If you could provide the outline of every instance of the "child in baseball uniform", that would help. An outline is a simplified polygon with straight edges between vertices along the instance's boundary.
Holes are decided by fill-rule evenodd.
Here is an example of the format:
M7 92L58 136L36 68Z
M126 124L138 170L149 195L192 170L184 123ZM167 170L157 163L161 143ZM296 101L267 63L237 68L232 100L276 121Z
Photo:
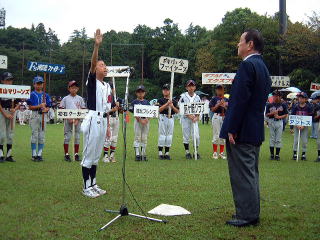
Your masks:
M181 118L181 123L183 135L183 142L185 150L186 158L187 159L192 159L192 156L189 150L189 143L190 139L191 139L193 143L193 136L195 131L196 145L194 147L198 148L200 141L198 122L199 121L199 117L198 113L197 115L192 114L190 115L183 115ZM183 93L180 98L179 103L179 105L185 103L192 103L201 102L201 100L199 96L195 93L196 88L196 84L194 80L189 80L186 84L186 88L187 92ZM197 159L200 159L200 156L198 152L197 155Z
M98 50L102 40L102 34L99 29L97 29L94 37L95 43L91 61L91 65L86 84L87 88L87 107L89 110L81 125L81 130L83 133L84 146L83 153L83 158L81 163L83 180L83 195L91 198L95 198L106 193L107 192L99 187L96 182L96 175L97 167L103 148L106 133L106 131L109 137L110 131L108 123L108 115L111 105L111 101L108 100L111 98L111 88L109 84L103 81L103 80L107 73L107 68L105 64L102 60L98 60Z
M49 109L51 105L51 100L48 94L43 92L44 82L42 77L36 76L33 80L34 91L31 92L30 99L27 100L27 103L31 112L30 122L31 132L32 130L31 140L32 160L36 162L43 161L42 154L44 146L45 140L45 135L46 125L48 120L48 116L47 116Z
M302 144L302 151L301 160L306 161L306 154L308 139L308 127L302 126L294 126L294 135L293 156L293 160L297 160L297 147L298 145L299 129L300 131L301 140ZM312 106L308 103L308 97L306 93L302 92L297 95L298 97L298 103L292 108L291 115L293 115L312 116L313 112Z
M16 114L15 114L19 107L19 99L10 99L0 98L0 164L6 161L11 162L15 162L12 156L12 148L14 132L15 118ZM14 78L12 74L8 72L3 72L2 77L1 84L12 85ZM5 142L7 146L7 152L8 153L4 154L4 146Z
M134 124L134 138L135 160L138 161L147 161L146 151L148 132L149 134L149 125L150 127L149 119L144 117L135 117ZM149 101L145 99L144 98L146 93L145 88L143 85L139 85L141 86L138 86L135 92L137 97L137 99L133 100L131 104L131 108L134 113L134 106L137 105L150 105Z
M120 123L119 115L121 112L121 108L120 106L122 102L122 101L119 97L116 101L113 94L112 98L111 109L109 113L110 133L110 137L106 136L104 144L104 155L103 162L107 163L110 162L116 163L115 154L115 153L117 145L118 136ZM110 85L114 94L114 89L112 85L110 83ZM110 151L110 156L109 153L109 149Z
M213 113L212 118L212 125L213 137L212 141L213 149L213 159L218 159L219 157L223 159L227 159L224 153L225 141L224 139L219 138L220 133L225 114L228 104L228 99L224 97L224 86L222 85L217 85L215 89L216 95L216 96L212 98L209 104L209 107L212 113ZM218 155L218 144L220 147L219 151L220 150Z
M159 106L159 110L160 114L159 116L158 133L159 131L158 143L159 159L165 159L170 160L171 158L169 152L172 142L174 127L174 120L173 115L179 113L179 110L178 103L176 100L172 99L172 101L169 100L170 96L170 85L168 84L164 84L162 88L162 92L163 96L162 98L158 99L157 105ZM171 114L169 117L169 108L171 108ZM165 150L165 154L163 154L163 147Z
M75 129L75 134L74 145L75 161L80 161L80 158L78 152L79 152L80 134L80 129L81 123L79 119L65 119L64 122L64 145L65 161L71 161L71 159L68 152L69 152L69 143L72 137L73 125L74 123ZM69 95L65 96L62 100L60 104L60 108L67 109L83 109L85 108L85 104L83 99L81 96L77 95L77 93L79 89L78 84L77 82L73 80L68 83L68 90L70 93Z
M268 119L268 123L270 134L270 159L279 161L280 160L280 156L279 156L282 145L283 122L283 119L287 117L288 116L288 112L287 105L281 101L281 92L277 91L273 91L273 102L268 104L266 108L266 113L265 115ZM274 156L274 148L276 148L276 153Z

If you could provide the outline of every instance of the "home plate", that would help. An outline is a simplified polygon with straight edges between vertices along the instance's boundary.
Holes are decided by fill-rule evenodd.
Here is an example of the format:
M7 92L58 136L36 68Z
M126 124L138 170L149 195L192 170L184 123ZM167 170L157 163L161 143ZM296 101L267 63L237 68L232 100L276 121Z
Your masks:
M160 205L149 211L148 213L151 214L165 216L172 216L185 215L189 215L192 213L187 210L179 206L170 205L166 204L160 204Z

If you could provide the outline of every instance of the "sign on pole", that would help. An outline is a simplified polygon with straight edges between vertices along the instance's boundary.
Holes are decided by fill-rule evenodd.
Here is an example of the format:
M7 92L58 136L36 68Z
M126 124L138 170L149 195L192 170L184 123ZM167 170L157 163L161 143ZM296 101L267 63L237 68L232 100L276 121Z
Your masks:
M30 86L16 85L10 85L0 84L0 98L4 98L13 99L17 98L22 99L29 99L30 97L31 92L31 88Z
M85 118L85 117L89 110L87 109L57 109L57 118L60 119L81 119Z
M196 115L205 114L209 114L209 107L208 103L202 102L195 102L193 103L180 103L179 109L179 113L182 115Z
M147 105L136 104L135 106L134 104L134 116L137 117L155 118L158 118L159 114L159 106L155 106Z
M308 116L294 115L289 115L289 125L298 126L302 126L307 127L312 126L312 116Z
M3 55L0 55L0 69L7 69L8 61L8 60L7 56Z
M187 72L188 68L188 60L174 58L161 56L159 60L159 70L162 71L172 72L184 74Z
M43 72L47 73L60 74L64 74L65 72L65 65L57 64L46 63L40 62L34 62L30 61L32 62L28 62L27 67L29 71Z
M290 87L290 77L286 76L271 76L272 83L272 87L274 87L285 88Z
M236 74L234 73L202 73L202 84L217 84L228 85L232 84L233 81Z
M108 66L107 69L107 73L106 77L126 77L130 76L131 71L129 66Z
M319 91L320 89L320 83L311 83L310 90L311 91Z

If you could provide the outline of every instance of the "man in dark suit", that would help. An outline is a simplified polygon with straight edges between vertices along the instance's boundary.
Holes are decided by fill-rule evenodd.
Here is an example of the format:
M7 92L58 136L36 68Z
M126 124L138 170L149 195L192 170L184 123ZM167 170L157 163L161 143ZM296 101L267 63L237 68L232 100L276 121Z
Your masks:
M232 84L229 104L225 119L221 130L220 137L226 139L226 146L230 178L233 195L236 211L231 220L227 221L226 224L238 227L254 225L259 224L260 206L259 177L258 163L260 147L264 139L264 110L271 87L271 81L268 70L263 61L261 54L264 46L262 36L259 31L250 29L245 31L241 36L238 46L238 56L243 59Z

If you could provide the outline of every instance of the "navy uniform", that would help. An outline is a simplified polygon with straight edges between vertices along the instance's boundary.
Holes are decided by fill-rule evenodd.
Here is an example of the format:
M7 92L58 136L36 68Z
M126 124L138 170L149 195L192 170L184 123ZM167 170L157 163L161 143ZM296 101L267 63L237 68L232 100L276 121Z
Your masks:
M270 159L279 161L280 159L280 155L279 157L281 146L282 148L282 140L283 126L284 122L283 119L287 117L288 113L287 105L285 103L281 102L280 98L280 102L277 102L269 103L266 108L266 117L268 117L268 123L270 134L270 139L269 143L270 147L270 152L271 156ZM273 93L274 96L281 97L281 93L277 91ZM274 157L274 148L276 148L276 154Z

